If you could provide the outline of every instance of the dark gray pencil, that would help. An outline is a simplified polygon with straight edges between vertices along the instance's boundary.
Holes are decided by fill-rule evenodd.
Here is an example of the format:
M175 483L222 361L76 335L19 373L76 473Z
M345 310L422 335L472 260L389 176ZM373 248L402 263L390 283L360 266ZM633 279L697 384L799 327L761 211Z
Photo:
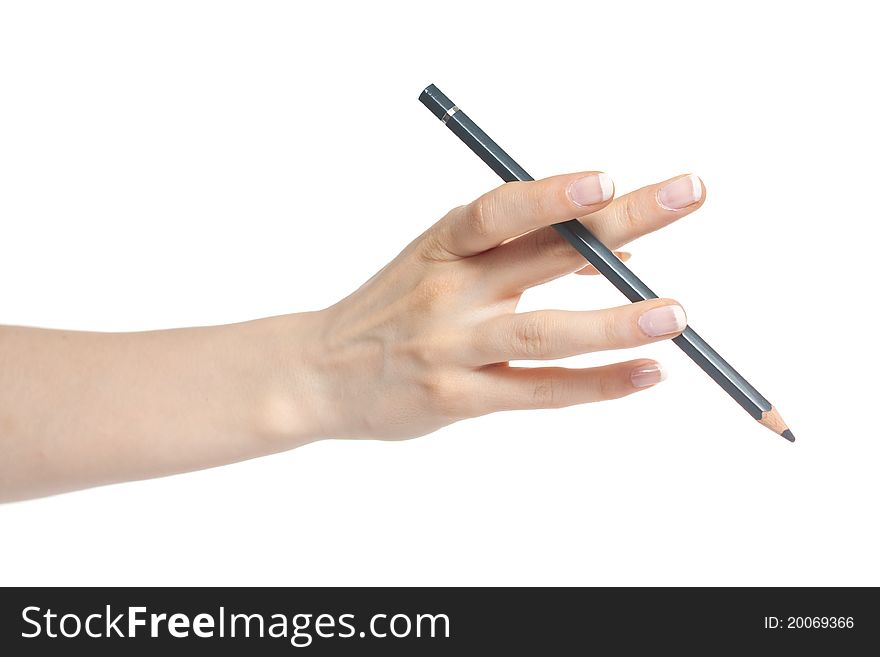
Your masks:
M773 406L744 378L735 370L691 328L687 327L681 335L672 340L755 419L789 441L794 442L794 436ZM421 94L419 100L495 172L506 182L535 180L434 85L430 85ZM658 298L656 294L586 228L577 220L569 220L552 226L603 275L632 302Z

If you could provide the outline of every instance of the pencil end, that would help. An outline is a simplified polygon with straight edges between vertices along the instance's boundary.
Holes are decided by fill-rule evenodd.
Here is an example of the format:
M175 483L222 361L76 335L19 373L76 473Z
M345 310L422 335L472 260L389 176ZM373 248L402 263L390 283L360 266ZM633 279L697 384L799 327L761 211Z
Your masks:
M795 437L776 409L771 406L770 410L764 412L762 417L759 421L760 423L775 433L781 436L790 442L795 442Z
M443 120L443 118L450 109L454 107L454 103L439 90L434 84L429 84L422 92L419 97L420 102L424 105L439 119Z

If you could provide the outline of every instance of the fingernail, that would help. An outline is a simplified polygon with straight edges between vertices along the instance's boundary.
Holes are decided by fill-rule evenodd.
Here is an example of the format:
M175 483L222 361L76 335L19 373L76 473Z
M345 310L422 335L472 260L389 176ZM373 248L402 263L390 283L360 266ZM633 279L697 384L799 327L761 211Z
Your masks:
M614 184L610 177L604 173L598 173L578 179L570 184L567 191L568 195L572 202L580 206L589 206L609 200L613 196L614 190Z
M702 184L698 176L690 174L669 183L658 191L657 197L659 204L667 209L675 210L682 209L699 201L702 197Z
M651 309L645 312L639 317L638 324L641 330L647 335L653 337L677 333L681 332L687 325L686 315L682 307L678 305L672 304Z
M657 384L666 378L666 374L659 363L653 363L648 365L644 365L634 369L631 373L631 381L633 386L637 388L641 388Z

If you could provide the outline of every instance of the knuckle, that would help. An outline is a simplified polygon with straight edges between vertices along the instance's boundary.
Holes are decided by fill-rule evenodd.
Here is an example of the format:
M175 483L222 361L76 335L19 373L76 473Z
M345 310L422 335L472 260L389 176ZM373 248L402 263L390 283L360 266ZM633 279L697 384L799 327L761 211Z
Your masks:
M542 188L542 185L534 184L527 184L522 187L523 193L520 201L523 208L527 210L532 216L539 217L547 217L553 215L553 211L557 204L556 200Z
M442 301L454 297L456 290L456 286L453 280L447 276L434 274L423 277L415 286L412 293L413 297L413 304L416 310L429 310L437 306Z
M621 205L618 215L618 220L623 229L628 233L636 232L644 223L644 213L643 208L636 195L632 194L626 196L624 201Z
M539 357L547 353L550 346L550 335L551 323L545 314L536 314L523 315L515 325L513 338L518 353L526 357Z
M425 260L431 262L443 262L460 257L450 248L449 239L449 230L456 217L468 211L468 206L459 206L449 211L442 219L423 233L419 241L418 254Z
M532 388L532 403L535 407L542 408L557 408L560 404L557 381L550 377L540 377L534 384Z
M421 376L419 380L419 386L426 396L433 401L436 401L445 398L449 393L449 388L447 385L445 376L438 372L434 371L428 371Z
M619 396L616 381L613 377L605 373L601 373L597 379L597 386L600 400L605 400L612 399Z
M417 252L421 259L430 263L437 262L442 262L448 259L449 254L448 249L444 247L438 233L437 227L425 232L421 239L420 247Z
M491 234L493 229L492 222L491 201L489 195L483 195L478 198L467 206L465 213L465 221L467 230L472 234L481 237L485 237Z
M614 312L604 312L600 321L600 332L603 343L606 347L611 348L621 346L625 343L618 314Z
M403 341L396 349L396 353L407 361L419 367L428 367L442 358L442 350L435 340L429 339L415 339Z
M468 416L467 405L467 397L462 391L462 387L456 383L454 376L447 372L441 371L435 371L422 375L420 386L422 393L427 400L430 407L436 414L451 418L459 418Z

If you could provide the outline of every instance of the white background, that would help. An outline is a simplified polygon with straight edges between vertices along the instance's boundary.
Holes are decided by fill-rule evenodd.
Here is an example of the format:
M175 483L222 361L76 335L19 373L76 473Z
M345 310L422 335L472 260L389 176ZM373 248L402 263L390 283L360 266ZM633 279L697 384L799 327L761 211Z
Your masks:
M634 351L664 361L671 375L662 386L627 399L588 407L487 416L405 443L327 441L269 458L192 474L121 485L0 507L0 584L305 584L879 585L878 525L877 330L877 40L867 3L446 2L438 3L336 2L11 2L0 4L0 323L115 331L223 323L328 306L359 285L444 212L499 184L495 176L416 100L421 88L434 81L536 176L587 169L607 170L621 192L692 170L705 180L709 197L702 211L635 244L632 266L656 291L683 302L692 324L779 408L799 439L794 446L761 428L670 343ZM620 304L623 298L603 279L570 277L529 294L522 307L593 308ZM574 359L580 365L628 358L615 352Z

